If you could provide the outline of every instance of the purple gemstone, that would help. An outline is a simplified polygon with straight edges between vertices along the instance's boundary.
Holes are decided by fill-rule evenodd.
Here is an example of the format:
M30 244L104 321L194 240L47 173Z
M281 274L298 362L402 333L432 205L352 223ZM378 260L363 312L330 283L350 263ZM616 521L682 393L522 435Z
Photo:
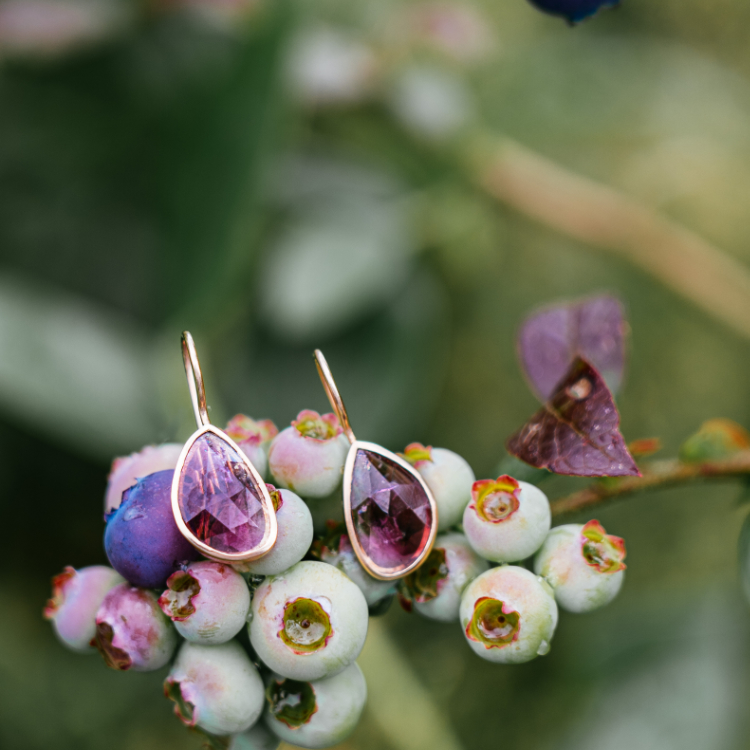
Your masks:
M414 562L423 552L429 540L433 517L429 498L417 478L394 461L371 451L359 449L354 462L351 491L351 515L358 541L366 554L376 565L389 570L402 569Z
M198 539L215 550L226 553L245 553L257 547L265 533L265 519L260 493L241 456L226 442L212 433L203 433L190 447L181 472L178 485L178 503L183 520Z

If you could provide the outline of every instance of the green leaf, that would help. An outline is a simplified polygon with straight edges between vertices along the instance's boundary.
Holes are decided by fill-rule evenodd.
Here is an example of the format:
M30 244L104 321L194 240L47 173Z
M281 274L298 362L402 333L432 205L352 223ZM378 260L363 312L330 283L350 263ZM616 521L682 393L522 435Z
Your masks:
M158 400L159 378L150 337L126 318L76 297L13 277L0 276L0 409L14 419L43 433L72 445L87 454L109 460L113 454L128 452L164 438L165 421Z
M292 342L314 342L337 333L387 304L402 292L412 266L413 243L402 188L382 172L324 159L297 159L287 165L280 178L284 201L290 210L263 264L258 291L264 322L277 336Z
M244 292L254 263L253 242L258 229L258 211L265 168L275 139L280 91L279 71L283 44L289 25L291 4L283 2L270 5L247 33L238 37L232 46L222 51L228 58L212 70L196 69L179 96L169 100L155 125L156 145L152 150L159 179L155 199L165 219L165 271L171 282L166 290L169 311L184 324L186 316L205 325L207 316L219 316Z

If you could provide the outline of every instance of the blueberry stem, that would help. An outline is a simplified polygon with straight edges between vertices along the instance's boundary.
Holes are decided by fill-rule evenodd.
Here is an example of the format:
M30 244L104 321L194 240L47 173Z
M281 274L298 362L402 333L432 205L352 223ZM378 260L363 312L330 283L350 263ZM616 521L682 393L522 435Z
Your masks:
M578 174L506 138L480 136L469 143L467 166L472 180L495 199L555 230L595 248L616 254L647 273L744 337L750 339L750 271L737 260L692 231L618 190Z
M727 458L696 463L685 463L677 459L654 461L640 467L642 472L642 477L608 478L598 480L587 488L552 501L551 508L554 517L578 512L608 501L645 491L683 485L698 481L717 480L746 479L750 478L750 450L742 450Z

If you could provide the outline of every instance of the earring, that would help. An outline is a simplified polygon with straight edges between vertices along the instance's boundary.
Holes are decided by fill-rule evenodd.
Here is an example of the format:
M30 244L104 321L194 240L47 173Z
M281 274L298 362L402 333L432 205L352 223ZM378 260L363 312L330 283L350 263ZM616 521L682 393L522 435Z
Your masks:
M183 447L175 470L171 491L172 509L177 526L185 538L205 556L216 561L231 563L258 559L271 550L277 538L277 522L271 497L264 481L256 469L231 438L209 422L202 374L193 339L189 332L183 332L182 339L183 360L194 412L198 428Z
M350 426L347 412L325 358L320 350L315 350L314 356L318 372L331 404L351 445L345 463L343 482L344 516L351 544L360 562L370 575L381 580L391 580L404 577L420 565L431 551L437 531L438 516L436 503L427 485L415 469L399 456L376 444L357 440Z

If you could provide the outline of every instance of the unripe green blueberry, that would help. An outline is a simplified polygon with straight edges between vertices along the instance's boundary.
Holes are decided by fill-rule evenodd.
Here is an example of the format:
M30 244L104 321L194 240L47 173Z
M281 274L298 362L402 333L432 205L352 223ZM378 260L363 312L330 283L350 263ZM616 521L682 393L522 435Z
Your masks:
M179 634L189 641L208 645L224 643L234 637L246 624L250 607L250 593L244 578L229 565L210 561L201 561L189 565L171 575L167 582L167 588L159 599L160 608L174 623Z
M222 736L246 731L255 723L263 710L264 688L261 677L243 649L235 640L223 644L211 646L186 642L182 645L175 662L164 684L165 696L175 702L175 713L187 727L197 727L212 734Z
M474 552L463 534L457 533L449 533L437 537L431 553L420 567L403 579L400 589L402 595L417 612L431 619L447 622L458 620L461 594L468 583L489 568L489 564Z
M488 570L472 581L465 589L460 603L460 619L466 639L473 651L484 659L500 663L523 663L548 652L558 619L558 611L552 591L545 581L524 568L506 565Z
M557 603L567 611L579 613L591 611L608 603L617 595L623 583L626 551L624 541L620 538L607 534L599 521L593 520L584 525L568 524L552 529L535 559L533 568L552 586Z
M300 747L313 749L330 747L345 740L357 725L367 698L366 681L357 663L352 663L345 670L334 676L311 682L296 681L275 674L269 681L266 694L268 705L264 716L267 726L284 741Z
M271 440L278 434L278 429L271 419L255 420L242 414L238 414L229 421L224 431L238 446L245 454L261 476L266 479L268 471L268 464L267 455Z
M270 471L279 486L293 491L305 498L323 498L331 494L340 484L349 443L335 414L321 415L311 410L303 410L291 424L274 438L269 449L268 459Z
M435 500L438 510L438 529L442 531L460 523L464 510L471 498L471 491L475 476L468 462L456 453L444 448L434 448L417 443L413 443L406 447L402 455L415 467L429 488Z
M282 574L267 578L256 590L252 604L252 617L249 629L251 643L259 658L272 670L286 677L298 680L314 680L334 675L342 671L357 658L364 644L368 622L368 608L364 597L359 588L342 572L330 565L314 561L302 561Z
M473 549L483 558L500 563L518 562L535 553L543 543L550 528L551 518L549 503L545 494L533 485L504 475L495 480L481 480L473 484L470 503L464 511L463 520L464 531Z
M361 590L369 607L373 607L387 597L395 592L395 584L391 581L382 581L369 575L357 558L348 536L345 524L332 522L325 537L314 544L313 553L324 562L334 566L347 575Z
M156 594L152 591L132 586L128 583L122 583L111 589L104 598L96 616L96 632L92 643L101 653L108 667L119 670L148 671L159 669L169 661L177 645L178 637L171 623L159 607Z
M271 731L264 722L258 722L245 732L233 735L229 744L228 750L277 750L282 741Z
M94 651L91 642L96 632L96 614L106 595L113 587L123 582L123 578L113 569L105 566L91 566L76 570L68 565L63 572L52 579L53 592L44 610L45 618L52 621L54 629L59 639L72 650L84 653Z
M115 458L111 467L105 497L105 516L120 506L123 493L142 479L153 473L176 468L183 445L176 443L167 443L157 446L146 446L139 451L127 456Z
M313 520L308 506L300 497L290 490L284 489L277 490L272 485L268 485L274 504L278 529L277 538L272 550L258 560L237 564L233 566L238 570L256 575L273 575L283 572L301 560L309 549L313 539Z

